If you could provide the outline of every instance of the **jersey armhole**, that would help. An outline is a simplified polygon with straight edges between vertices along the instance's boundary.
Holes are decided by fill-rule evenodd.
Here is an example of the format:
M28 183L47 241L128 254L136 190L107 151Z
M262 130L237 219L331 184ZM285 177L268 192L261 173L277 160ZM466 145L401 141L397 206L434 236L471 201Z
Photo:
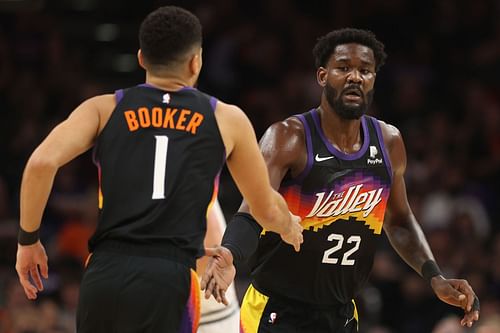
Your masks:
M100 164L98 158L99 148L100 138L103 134L108 126L108 125L110 121L113 116L113 114L121 100L123 99L125 91L124 89L120 89L115 91L114 95L115 99L115 107L113 111L111 113L106 123L96 138L92 149L92 160L95 165L99 168L100 168Z
M217 106L218 99L212 96L210 96L210 104L212 108L213 112L217 111L216 110L216 106Z
M117 105L119 104L122 99L124 95L124 90L122 89L120 89L115 91L115 100Z
M222 135L219 125L216 119L214 119L215 123L220 139L222 143L223 151L223 157L221 169L223 169L222 168L226 162L227 158L227 153L226 149ZM209 103L212 109L214 117L215 117L215 114L218 100L216 97L208 95L209 94L205 94L203 95L209 97Z

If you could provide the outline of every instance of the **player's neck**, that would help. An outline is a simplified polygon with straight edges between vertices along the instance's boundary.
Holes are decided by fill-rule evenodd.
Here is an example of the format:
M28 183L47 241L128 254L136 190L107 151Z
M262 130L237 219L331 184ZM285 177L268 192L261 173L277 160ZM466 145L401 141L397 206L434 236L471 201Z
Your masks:
M172 75L158 76L150 73L146 73L146 83L161 89L169 91L176 91L188 86L192 86L191 80L182 77L174 74Z
M329 142L342 152L347 153L355 153L362 147L361 123L361 119L345 119L340 116L333 110L320 107L318 110L320 116L322 129Z

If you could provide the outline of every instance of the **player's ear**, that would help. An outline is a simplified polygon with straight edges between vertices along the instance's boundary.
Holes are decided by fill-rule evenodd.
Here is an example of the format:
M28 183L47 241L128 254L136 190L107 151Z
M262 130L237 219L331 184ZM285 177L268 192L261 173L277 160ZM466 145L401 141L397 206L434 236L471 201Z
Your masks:
M201 70L202 66L202 48L200 47L192 56L189 63L190 70L192 75L198 76Z
M326 87L325 86L327 82L328 72L326 68L320 66L317 70L317 80L318 84L322 87Z
M144 60L141 49L139 49L137 53L137 56L138 62L140 66L141 67L146 70L146 66L145 65Z

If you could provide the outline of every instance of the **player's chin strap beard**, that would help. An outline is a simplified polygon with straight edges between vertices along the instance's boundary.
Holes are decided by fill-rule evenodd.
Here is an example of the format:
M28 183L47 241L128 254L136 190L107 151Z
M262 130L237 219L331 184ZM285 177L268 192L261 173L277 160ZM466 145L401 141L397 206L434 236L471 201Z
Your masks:
M337 94L337 90L329 85L327 84L324 88L324 93L328 103L330 106L341 118L351 120L360 119L360 117L366 113L371 104L373 99L374 89L370 90L365 96L360 96L363 98L363 102L358 106L353 107L349 106L346 106L342 100L343 92L355 89L361 92L361 88L357 85L350 85L344 89L343 89L341 94L338 94L338 98L336 98Z

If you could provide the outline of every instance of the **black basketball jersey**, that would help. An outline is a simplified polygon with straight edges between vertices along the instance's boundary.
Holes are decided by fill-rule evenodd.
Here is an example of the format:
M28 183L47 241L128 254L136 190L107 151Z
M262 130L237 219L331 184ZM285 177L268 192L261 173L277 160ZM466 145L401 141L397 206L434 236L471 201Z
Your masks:
M334 147L326 138L321 128L319 113L316 109L297 116L303 124L306 141L307 155L307 166L296 178L286 177L282 182L279 190L286 200L292 213L299 215L302 219L304 241L298 253L290 246L282 242L277 234L264 231L260 238L258 249L254 257L253 273L255 286L265 293L289 298L318 305L326 305L347 304L356 295L368 278L372 265L377 242L381 234L385 210L392 181L392 173L389 159L384 144L379 123L375 118L364 116L360 119L363 141L361 149L353 154L345 154Z
M225 159L225 149L214 114L217 100L193 88L187 87L175 92L164 91L147 84L143 84L116 92L117 105L97 140L94 150L94 160L98 168L99 180L99 219L96 231L89 241L90 252L105 240L121 241L127 244L150 244L158 248L163 245L176 247L184 250L194 258L202 255L202 247L206 229L206 214L209 204L216 196L218 184L218 175Z

